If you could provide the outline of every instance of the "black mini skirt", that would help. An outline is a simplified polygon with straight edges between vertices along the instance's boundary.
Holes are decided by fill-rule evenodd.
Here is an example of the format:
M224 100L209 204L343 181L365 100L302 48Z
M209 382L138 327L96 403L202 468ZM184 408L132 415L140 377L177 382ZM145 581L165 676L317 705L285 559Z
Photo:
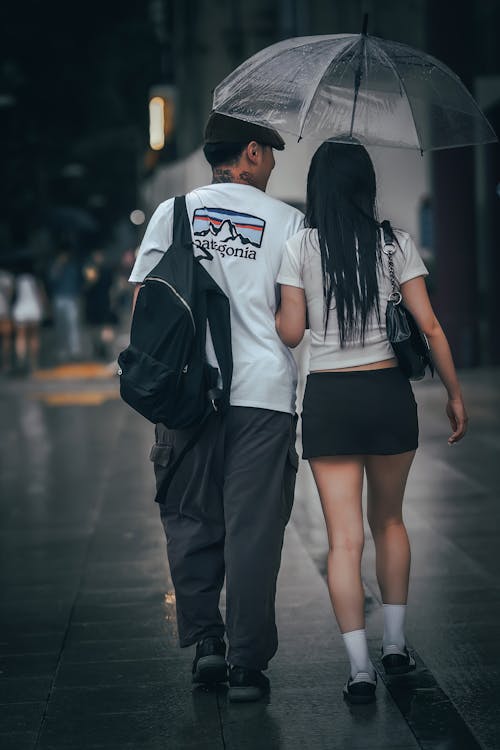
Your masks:
M392 455L414 450L418 447L418 428L417 407L410 383L398 367L373 370L364 370L341 372L313 372L308 375L303 403L302 424L303 458L307 459L322 456L345 455Z

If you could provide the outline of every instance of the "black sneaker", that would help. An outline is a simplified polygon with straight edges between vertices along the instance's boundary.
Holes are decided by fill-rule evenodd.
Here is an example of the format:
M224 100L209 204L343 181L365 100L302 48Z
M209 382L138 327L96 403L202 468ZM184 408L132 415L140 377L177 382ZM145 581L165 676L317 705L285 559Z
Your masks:
M229 672L229 687L228 696L230 701L237 702L256 701L260 699L270 691L270 683L268 678L259 670L252 670L236 666L231 666Z
M395 645L390 645L382 649L382 654L381 659L386 675L398 675L405 674L416 669L416 664L415 660L408 650L406 646L402 649Z
M196 649L196 653L192 668L192 683L214 684L227 681L227 665L225 659L226 648L223 639L218 637L207 637L198 643Z
M377 674L372 678L370 674L366 672L358 672L354 678L349 677L343 689L344 698L349 702L353 704L364 704L373 702L376 697Z

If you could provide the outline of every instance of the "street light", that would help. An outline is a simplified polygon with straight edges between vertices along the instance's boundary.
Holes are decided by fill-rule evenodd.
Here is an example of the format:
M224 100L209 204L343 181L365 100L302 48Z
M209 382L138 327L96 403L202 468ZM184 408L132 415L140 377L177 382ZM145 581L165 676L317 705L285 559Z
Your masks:
M139 209L134 209L130 214L129 218L132 224L139 226L143 224L145 220L145 215L143 211Z
M150 147L154 150L162 150L165 144L165 130L164 126L165 118L165 101L162 97L156 96L151 98L149 104L149 119Z
M149 107L149 123L150 145L152 150L157 151L162 150L165 146L165 142L169 140L174 131L175 105L175 87L166 85L152 88L150 92Z

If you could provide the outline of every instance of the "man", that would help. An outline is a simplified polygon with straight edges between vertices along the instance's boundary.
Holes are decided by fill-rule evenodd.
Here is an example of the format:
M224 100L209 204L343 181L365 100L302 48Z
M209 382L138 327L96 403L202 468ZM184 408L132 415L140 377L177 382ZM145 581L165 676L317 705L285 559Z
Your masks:
M57 255L50 268L49 275L49 281L51 290L58 352L58 356L61 361L69 359L78 360L81 355L81 338L79 314L79 302L83 281L80 267L70 249L63 247Z
M284 530L291 511L297 464L295 445L295 403L296 369L293 358L276 334L274 317L277 301L277 278L285 241L302 226L303 214L264 193L274 164L273 148L283 150L284 142L276 131L212 112L206 127L204 153L213 170L213 184L193 190L186 197L196 256L230 299L233 372L229 410L222 416L212 415L199 441L185 456L170 485L160 512L167 538L167 550L176 599L180 647L197 644L193 667L193 682L206 684L228 680L223 635L228 637L229 697L232 701L258 700L269 688L269 680L262 674L276 650L275 597ZM148 226L129 281L141 282L172 243L173 202L173 198L159 205ZM171 431L158 424L152 454L158 483L186 439L187 430ZM219 611L219 596L226 577L226 626ZM211 342L207 336L207 357L214 364Z

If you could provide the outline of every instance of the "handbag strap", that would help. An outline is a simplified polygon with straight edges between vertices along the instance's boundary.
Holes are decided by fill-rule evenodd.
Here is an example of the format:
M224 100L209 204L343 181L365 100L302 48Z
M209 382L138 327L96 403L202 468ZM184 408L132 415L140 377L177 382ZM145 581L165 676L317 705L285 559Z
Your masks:
M394 267L393 256L396 251L395 238L390 222L387 220L382 221L380 226L382 231L382 251L387 257L388 261L389 277L392 291L388 299L396 305L400 304L402 300L402 296L400 290Z

